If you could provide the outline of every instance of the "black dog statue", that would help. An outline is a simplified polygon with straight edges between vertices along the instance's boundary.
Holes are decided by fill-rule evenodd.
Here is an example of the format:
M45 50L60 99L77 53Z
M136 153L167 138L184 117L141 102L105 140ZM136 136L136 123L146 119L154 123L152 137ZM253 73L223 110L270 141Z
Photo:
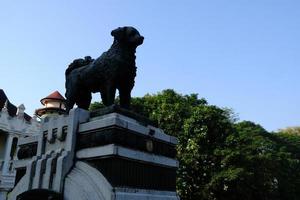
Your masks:
M79 108L88 109L92 98L90 93L100 92L103 104L107 106L114 104L116 89L118 89L120 98L120 106L127 109L130 107L131 91L134 85L134 79L136 75L135 54L137 47L142 44L144 39L134 27L119 27L110 33L114 37L114 41L111 47L108 51L103 53L100 57L94 60L88 56L83 59L76 59L71 63L65 73L66 79L66 91L65 95L67 100L66 107L68 112L76 103Z

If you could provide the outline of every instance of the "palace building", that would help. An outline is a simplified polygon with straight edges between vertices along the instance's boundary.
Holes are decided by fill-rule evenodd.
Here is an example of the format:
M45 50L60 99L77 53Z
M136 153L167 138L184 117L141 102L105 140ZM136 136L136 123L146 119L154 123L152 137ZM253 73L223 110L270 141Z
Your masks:
M44 200L48 199L59 200L128 200L136 199L143 200L179 200L176 190L176 171L179 165L176 159L176 147L178 139L167 134L148 119L127 109L114 105L93 111L76 108L71 109L67 114L65 107L66 100L57 90L41 100L43 107L36 110L33 118L25 113L25 107L22 103L18 108L10 102L3 90L0 90L0 200Z

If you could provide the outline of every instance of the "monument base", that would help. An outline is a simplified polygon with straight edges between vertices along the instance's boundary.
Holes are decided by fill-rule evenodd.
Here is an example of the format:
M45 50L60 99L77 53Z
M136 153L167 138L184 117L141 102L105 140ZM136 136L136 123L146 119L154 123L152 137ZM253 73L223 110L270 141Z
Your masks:
M26 142L22 144L23 150L22 154L27 163L25 168L25 160L21 159L17 162L20 176L18 183L9 196L8 200L22 200L22 195L35 191L47 191L51 194L60 194L64 200L138 200L164 200L179 199L176 193L176 172L179 162L175 159L177 139L164 133L161 129L154 127L150 121L134 113L114 107L90 113L81 109L72 109L69 116L49 117L42 122L41 136L38 140L36 155L28 162L28 155L33 155L26 152Z

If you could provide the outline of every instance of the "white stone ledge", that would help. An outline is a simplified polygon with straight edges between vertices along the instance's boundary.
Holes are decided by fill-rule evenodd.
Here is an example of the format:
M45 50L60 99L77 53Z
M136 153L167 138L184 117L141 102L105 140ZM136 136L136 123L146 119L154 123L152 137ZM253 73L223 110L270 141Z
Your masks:
M13 163L14 168L18 169L19 168L26 168L27 164L31 161L31 158L26 159L14 160Z
M89 122L80 124L79 129L79 133L81 134L85 134L93 130L100 129L112 126L116 126L130 130L136 132L140 134L149 136L150 130L152 130L155 132L154 135L151 135L153 138L164 141L164 142L171 143L175 145L179 143L178 142L177 138L166 134L160 129L152 126L151 125L145 126L141 124L137 121L133 119L117 113L111 113L109 114L95 118L91 121Z
M38 140L40 136L41 135L37 135L35 136L31 136L23 138L19 138L18 145L24 145L25 144L38 142Z
M95 158L100 157L116 155L122 157L129 159L136 160L142 162L152 163L152 164L165 166L177 168L179 165L178 161L174 159L163 156L157 155L152 154L139 151L111 144L112 145L107 145L99 147L88 148L77 151L76 156L79 159Z
M176 192L167 191L149 190L142 189L126 188L114 188L116 197L116 200L122 199L139 200L179 200L179 198L176 193Z

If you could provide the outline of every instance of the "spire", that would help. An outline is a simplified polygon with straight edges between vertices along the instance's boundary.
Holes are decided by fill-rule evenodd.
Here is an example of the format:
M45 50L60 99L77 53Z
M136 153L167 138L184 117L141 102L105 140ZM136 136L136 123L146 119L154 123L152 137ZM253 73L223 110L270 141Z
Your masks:
M22 104L17 107L17 111L16 115L19 117L24 117L24 114L25 108L24 104Z
M2 112L4 112L8 113L8 100L6 100L4 104L4 107L2 108Z

